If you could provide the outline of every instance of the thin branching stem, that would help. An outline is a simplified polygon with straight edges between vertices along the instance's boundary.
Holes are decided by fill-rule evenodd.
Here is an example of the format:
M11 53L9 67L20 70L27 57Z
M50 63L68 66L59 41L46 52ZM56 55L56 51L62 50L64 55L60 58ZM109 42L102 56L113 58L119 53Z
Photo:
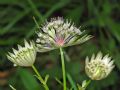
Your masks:
M43 85L45 89L45 90L49 90L49 89L46 83L38 71L34 65L32 65L32 67L37 76L37 77Z

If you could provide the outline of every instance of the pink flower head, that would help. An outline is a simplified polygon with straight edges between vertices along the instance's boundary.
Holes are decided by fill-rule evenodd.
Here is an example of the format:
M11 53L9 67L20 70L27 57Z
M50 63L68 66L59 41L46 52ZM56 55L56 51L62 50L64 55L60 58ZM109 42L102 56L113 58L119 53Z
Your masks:
M65 42L64 40L65 39L61 37L57 37L56 36L55 41L58 46L63 46Z
M62 20L64 19L59 17L57 18L53 18L49 21L51 22L46 22L41 28L39 32L37 33L38 37L36 41L38 50L40 52L44 52L52 50L57 48L70 46L82 43L90 39L91 37L91 35L85 35L83 30L83 32L72 23L67 20Z

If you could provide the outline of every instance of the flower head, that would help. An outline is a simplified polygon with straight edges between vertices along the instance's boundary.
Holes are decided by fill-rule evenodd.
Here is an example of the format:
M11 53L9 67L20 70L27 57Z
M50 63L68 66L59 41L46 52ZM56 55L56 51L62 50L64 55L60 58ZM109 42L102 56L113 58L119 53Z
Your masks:
M105 55L104 58L101 52L99 52L96 56L96 58L94 54L92 56L90 62L88 57L87 56L86 61L85 70L87 75L93 80L100 80L106 78L110 73L114 67L113 63L113 59L112 61L110 56L109 58L109 55Z
M36 55L36 51L34 42L31 41L30 44L25 40L24 44L25 42L25 47L23 47L19 45L18 46L18 50L13 49L13 53L8 52L8 55L7 56L10 61L14 63L14 65L23 66L32 66L35 61Z
M55 49L61 47L65 47L74 45L82 43L86 41L91 38L91 35L84 35L84 31L82 32L79 28L75 27L75 25L67 20L62 20L64 19L59 17L57 18L52 18L50 22L46 22L41 28L41 30L37 33L38 37L36 41L38 50L40 52L44 52Z

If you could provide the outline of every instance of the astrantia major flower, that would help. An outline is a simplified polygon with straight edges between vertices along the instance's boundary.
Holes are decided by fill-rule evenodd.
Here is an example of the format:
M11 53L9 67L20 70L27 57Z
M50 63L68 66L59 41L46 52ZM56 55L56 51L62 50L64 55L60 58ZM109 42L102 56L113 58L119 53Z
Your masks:
M90 62L88 57L87 56L86 61L85 70L87 75L93 80L100 80L106 78L110 73L114 67L113 62L114 61L110 59L112 58L108 56L110 55L105 55L104 57L100 51L96 56L96 58L94 54L92 56Z
M72 23L67 20L62 20L64 19L59 17L57 18L52 18L50 22L46 22L37 33L38 37L36 41L38 50L40 52L44 52L55 49L61 47L65 47L74 45L82 43L86 41L92 37L89 35L85 35L83 30L83 32Z
M25 40L24 44L25 42L25 46L23 47L19 45L18 46L18 50L13 49L13 53L8 52L8 55L7 56L10 61L14 63L14 65L23 66L32 66L35 61L36 55L36 51L34 42L30 41L30 44Z

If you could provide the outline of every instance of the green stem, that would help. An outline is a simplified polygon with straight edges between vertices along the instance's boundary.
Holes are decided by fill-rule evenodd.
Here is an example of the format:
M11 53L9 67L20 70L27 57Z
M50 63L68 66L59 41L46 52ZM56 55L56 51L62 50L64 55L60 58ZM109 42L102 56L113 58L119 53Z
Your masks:
M85 86L84 85L85 90L91 82L91 80L88 80Z
M45 90L49 90L48 86L47 85L42 77L34 65L32 65L32 67L38 78L43 85L45 89Z
M33 10L33 11L39 18L41 22L44 22L44 18L40 12L38 10L36 6L33 2L35 0L28 0L28 2Z
M11 85L9 85L12 90L17 90Z
M65 66L64 57L62 48L60 48L61 59L62 67L63 79L63 83L64 89L62 90L66 90L66 77Z

